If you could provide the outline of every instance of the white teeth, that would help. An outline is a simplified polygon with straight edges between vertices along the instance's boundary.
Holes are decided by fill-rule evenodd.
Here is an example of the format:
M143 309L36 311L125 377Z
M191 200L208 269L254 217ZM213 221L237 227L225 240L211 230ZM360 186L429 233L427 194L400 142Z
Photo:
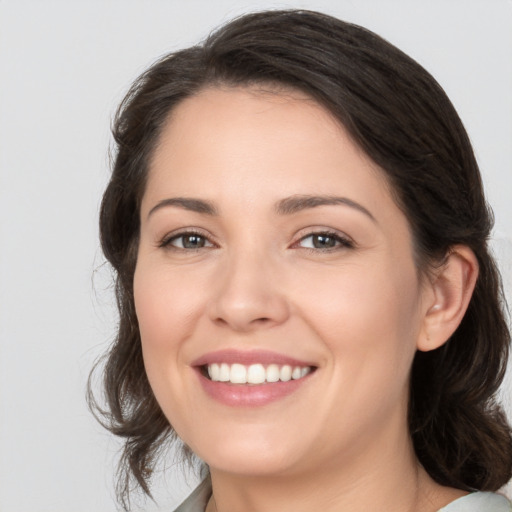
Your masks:
M230 368L228 364L224 363L223 362L220 366L220 371L219 378L218 380L222 382L228 382L230 379Z
M215 381L218 381L219 379L219 374L220 372L219 365L214 363L208 367L208 373L211 379Z
M254 364L249 366L247 373L247 382L251 384L259 384L265 382L266 378L266 372L264 367L260 364Z
M285 382L302 378L311 372L312 368L308 367L285 365L280 366L276 364L271 364L266 367L262 364L254 364L247 366L237 363L230 365L226 363L214 363L207 366L208 375L212 381L225 382L229 382L235 384L253 384L272 383L280 381Z
M275 364L272 364L267 367L266 372L266 378L267 382L275 382L279 381L280 373L279 366Z
M246 367L240 364L232 364L230 371L230 380L232 383L241 384L247 383L247 372Z
M285 365L281 367L280 372L280 380L285 382L291 380L292 374L292 370L291 366L287 365Z
M292 379L296 380L301 378L301 367L294 367L292 373Z

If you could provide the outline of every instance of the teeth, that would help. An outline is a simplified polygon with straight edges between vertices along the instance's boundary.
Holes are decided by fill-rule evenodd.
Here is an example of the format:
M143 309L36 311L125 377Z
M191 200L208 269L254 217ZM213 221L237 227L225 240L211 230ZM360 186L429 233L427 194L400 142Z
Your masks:
M251 384L260 384L266 381L266 372L264 367L260 364L254 364L249 366L247 372L247 382Z
M280 381L285 382L302 378L311 372L312 368L296 366L271 364L266 367L262 364L254 364L247 366L240 364L214 363L207 366L208 375L212 381L225 382L229 382L235 384L256 384L271 383Z
M272 364L267 367L266 372L266 378L267 382L275 382L279 381L280 375L280 373L279 366L275 364Z
M230 369L228 364L224 363L220 364L220 368L219 381L224 382L226 382L230 380Z
M293 368L291 376L294 380L301 378L301 369L300 367L296 367L294 368Z
M290 365L285 365L281 367L280 372L280 380L285 382L291 380L292 373L292 369Z
M232 364L230 372L230 382L238 384L243 384L247 383L247 371L246 367L240 364Z
M215 363L213 364L208 366L208 373L211 380L216 381L220 381L220 377L219 373L220 373L219 365Z

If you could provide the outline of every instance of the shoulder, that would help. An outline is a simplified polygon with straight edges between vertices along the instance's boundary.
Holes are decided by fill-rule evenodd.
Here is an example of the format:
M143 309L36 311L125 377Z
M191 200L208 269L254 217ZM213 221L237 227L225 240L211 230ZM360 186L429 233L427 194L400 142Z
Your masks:
M491 492L476 492L467 495L456 500L439 510L438 512L512 512L512 506L509 500L502 496Z
M211 480L209 476L199 484L199 485L186 499L174 512L204 512L207 504L212 492L211 484Z
M509 500L502 496L494 493L486 492L476 492L457 499L441 509L437 512L512 512L512 505ZM188 497L174 512L204 512L212 491L211 486L211 481L208 476Z

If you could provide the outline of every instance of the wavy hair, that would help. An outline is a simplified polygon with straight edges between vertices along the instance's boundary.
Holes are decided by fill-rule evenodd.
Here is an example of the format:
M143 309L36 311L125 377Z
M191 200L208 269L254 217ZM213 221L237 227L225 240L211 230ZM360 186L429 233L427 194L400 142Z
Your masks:
M410 388L409 426L417 458L437 483L467 490L496 490L512 477L512 449L511 430L495 396L505 373L510 342L500 276L487 245L494 218L485 200L480 174L469 139L456 111L440 86L419 64L379 36L363 28L320 13L296 10L252 13L233 20L210 35L202 44L164 56L136 80L118 109L113 125L115 152L112 175L101 202L100 222L102 250L115 271L119 323L117 335L102 364L95 368L102 371L105 405L99 405L89 390L90 403L98 418L115 434L126 439L118 473L118 498L127 510L132 479L150 496L150 477L163 444L175 435L154 397L144 369L138 325L134 307L133 282L139 235L139 211L151 157L164 122L177 104L207 87L230 86L274 85L304 91L342 123L357 145L385 172L396 202L408 219L415 244L417 267L423 273L444 258L456 243L470 247L479 261L479 275L472 299L460 325L448 342L434 352L418 352L413 363Z

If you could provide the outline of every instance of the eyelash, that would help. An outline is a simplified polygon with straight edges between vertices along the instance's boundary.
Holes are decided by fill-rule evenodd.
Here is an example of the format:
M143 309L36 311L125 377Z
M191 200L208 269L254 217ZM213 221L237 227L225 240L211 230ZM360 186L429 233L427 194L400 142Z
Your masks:
M173 233L164 237L158 245L160 248L164 248L173 250L184 251L197 251L205 248L209 248L214 246L215 244L209 240L209 238L202 233L198 231L192 230L188 230L177 233ZM192 236L203 239L208 245L194 248L180 247L174 246L171 242L188 237ZM182 243L183 246L183 240Z
M318 237L322 236L334 240L336 245L333 247L322 248L314 247L302 247L303 249L314 252L331 252L339 250L347 249L351 249L355 247L353 241L348 238L343 236L336 232L327 230L317 231L311 232L304 236L300 238L297 242L293 244L293 247L297 247L300 243L309 238Z
M315 253L322 252L331 252L344 249L351 249L355 247L353 241L346 237L342 236L337 232L325 230L311 232L303 236L296 242L292 244L291 248L301 248ZM199 231L191 230L169 234L159 242L158 247L163 248L180 251L198 251L207 248L215 247L215 245L209 238ZM317 247L301 247L300 243L309 238L318 237L323 237L334 240L335 245L332 247L321 248ZM182 247L178 247L172 244L173 241L193 236L202 239L206 245L194 248L190 247L184 247L182 239Z

